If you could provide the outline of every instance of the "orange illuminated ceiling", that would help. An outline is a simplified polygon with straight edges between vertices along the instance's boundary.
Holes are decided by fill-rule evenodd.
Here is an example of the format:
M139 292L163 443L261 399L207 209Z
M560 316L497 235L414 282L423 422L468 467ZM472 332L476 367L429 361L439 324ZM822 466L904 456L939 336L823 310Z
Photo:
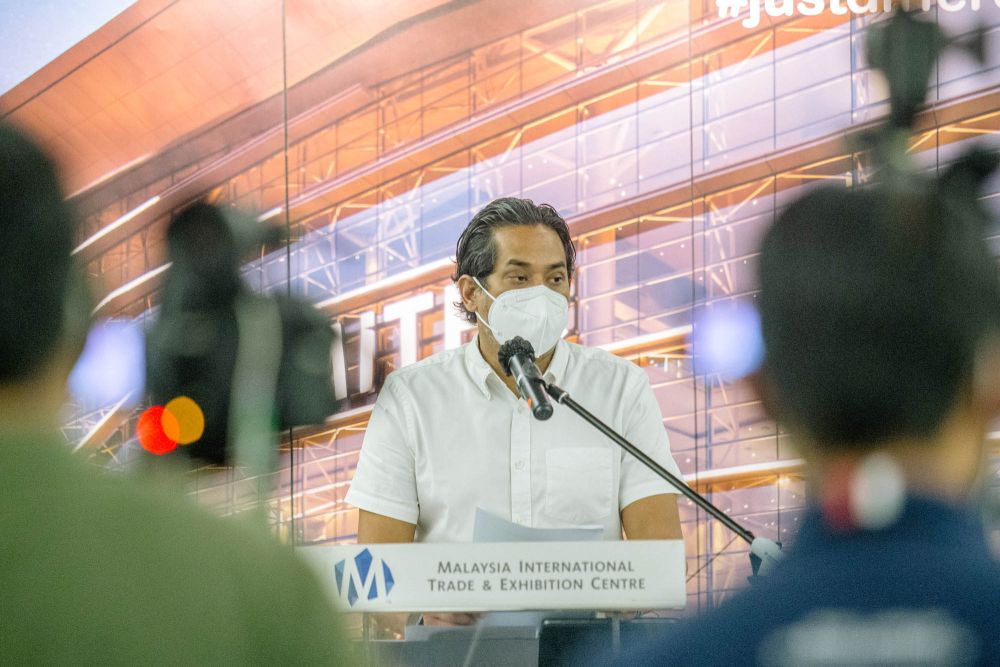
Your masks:
M184 135L280 93L283 85L282 0L140 0L0 99L1 114L31 131L60 161L71 193L158 152ZM449 3L444 0L285 0L289 85L295 84L395 25Z

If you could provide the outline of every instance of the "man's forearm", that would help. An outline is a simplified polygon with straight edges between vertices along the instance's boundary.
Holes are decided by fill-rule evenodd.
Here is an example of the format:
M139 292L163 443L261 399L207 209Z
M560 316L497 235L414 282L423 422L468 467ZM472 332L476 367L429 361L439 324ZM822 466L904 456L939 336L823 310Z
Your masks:
M621 512L621 520L626 537L631 540L654 539L682 539L682 534L677 503L677 495L672 493L650 496L636 501L624 508Z
M414 540L416 526L412 524L368 511L359 508L358 533L358 543L362 544L385 543L408 543Z

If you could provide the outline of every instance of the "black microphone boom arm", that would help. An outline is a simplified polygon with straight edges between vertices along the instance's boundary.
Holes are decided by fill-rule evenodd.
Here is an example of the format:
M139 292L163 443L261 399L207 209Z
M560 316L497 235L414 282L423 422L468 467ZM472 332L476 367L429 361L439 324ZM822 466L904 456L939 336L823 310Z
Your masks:
M671 485L686 497L749 544L752 569L754 576L767 574L780 558L780 546L768 539L757 537L749 530L742 526L679 478L664 468L644 452L615 431L579 404L563 389L552 383L547 383L542 379L544 388L556 402L569 408Z

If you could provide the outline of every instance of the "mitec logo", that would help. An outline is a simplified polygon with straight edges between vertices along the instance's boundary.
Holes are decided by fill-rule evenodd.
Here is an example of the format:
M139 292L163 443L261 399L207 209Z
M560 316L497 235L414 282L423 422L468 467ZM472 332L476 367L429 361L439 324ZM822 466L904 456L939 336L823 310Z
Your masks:
M335 579L338 595L342 599L346 596L349 605L353 607L361 596L370 601L378 599L382 595L389 595L394 585L394 580L391 570L383 560L374 558L369 549L366 548L352 559L344 559L335 564Z

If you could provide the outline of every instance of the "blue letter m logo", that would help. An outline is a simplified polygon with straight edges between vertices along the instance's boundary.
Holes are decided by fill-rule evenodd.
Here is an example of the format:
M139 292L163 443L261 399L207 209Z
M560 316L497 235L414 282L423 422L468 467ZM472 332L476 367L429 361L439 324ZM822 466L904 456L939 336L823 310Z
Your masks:
M375 559L367 547L352 559L341 560L335 564L335 578L338 594L341 599L346 596L349 605L353 607L359 598L363 596L368 600L376 600L381 595L387 595L393 589L394 581L390 568L380 559Z

